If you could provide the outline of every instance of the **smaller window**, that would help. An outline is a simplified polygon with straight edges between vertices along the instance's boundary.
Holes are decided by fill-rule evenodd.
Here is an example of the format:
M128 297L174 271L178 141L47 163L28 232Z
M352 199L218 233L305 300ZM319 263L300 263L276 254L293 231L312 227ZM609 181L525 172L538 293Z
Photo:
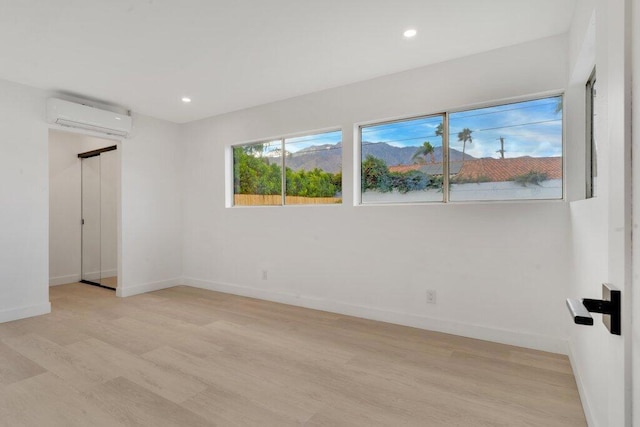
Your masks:
M233 151L233 176L234 206L268 206L312 204L338 204L342 202L342 131L334 131L291 138L284 138L232 147Z
M443 202L443 114L391 122L382 123L360 127L361 155L361 200L362 204L371 203Z

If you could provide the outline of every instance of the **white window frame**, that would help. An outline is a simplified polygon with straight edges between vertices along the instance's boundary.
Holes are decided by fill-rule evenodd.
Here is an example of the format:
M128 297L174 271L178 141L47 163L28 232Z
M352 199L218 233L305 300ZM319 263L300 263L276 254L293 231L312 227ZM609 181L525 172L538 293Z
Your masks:
M331 127L311 131L299 132L268 138L264 138L231 144L225 149L225 164L228 169L227 175L228 184L225 186L226 190L226 208L267 208L290 207L296 208L301 207L311 207L342 206L344 203L344 196L342 203L330 204L286 204L286 180L285 141L289 139L335 132L341 132L342 150L344 150L344 130L340 127ZM282 153L281 170L281 203L277 205L235 205L234 172L234 149L240 147L244 147L252 145L268 143L280 140L280 148ZM344 191L344 167L341 168L342 178L342 187Z
M390 118L391 119L372 120L354 124L354 185L353 189L354 195L353 202L354 206L399 206L422 205L506 203L551 203L564 202L566 198L566 167L565 120L564 107L565 95L563 91L549 91L536 94L484 102L445 110L441 112L420 114ZM449 149L449 118L451 114L467 111L538 100L554 97L561 97L563 104L563 109L561 117L562 124L561 141L562 159L561 163L562 177L561 197L548 199L507 199L450 201ZM443 114L443 190L444 196L442 201L373 203L362 203L362 139L361 128L427 117L433 117Z

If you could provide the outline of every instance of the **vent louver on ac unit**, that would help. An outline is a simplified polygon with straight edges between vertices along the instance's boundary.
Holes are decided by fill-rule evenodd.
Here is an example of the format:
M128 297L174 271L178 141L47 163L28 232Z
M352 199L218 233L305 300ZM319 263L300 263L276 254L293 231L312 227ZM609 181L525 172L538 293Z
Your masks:
M132 120L130 116L119 114L113 112L55 98L49 98L47 101L47 122L54 123L65 126L83 129L106 134L125 137L129 135L132 125Z

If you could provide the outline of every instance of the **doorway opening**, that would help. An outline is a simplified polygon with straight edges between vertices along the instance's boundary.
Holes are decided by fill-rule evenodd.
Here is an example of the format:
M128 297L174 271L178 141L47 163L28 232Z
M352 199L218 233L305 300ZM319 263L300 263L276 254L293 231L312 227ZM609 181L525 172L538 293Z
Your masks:
M74 283L82 283L114 290L118 289L119 263L119 250L120 162L118 141L81 134L51 129L49 133L49 185L50 195L49 260L50 286Z
M117 245L116 240L117 230L116 171L116 145L110 146L77 154L81 164L81 282L83 283L115 290L117 286Z

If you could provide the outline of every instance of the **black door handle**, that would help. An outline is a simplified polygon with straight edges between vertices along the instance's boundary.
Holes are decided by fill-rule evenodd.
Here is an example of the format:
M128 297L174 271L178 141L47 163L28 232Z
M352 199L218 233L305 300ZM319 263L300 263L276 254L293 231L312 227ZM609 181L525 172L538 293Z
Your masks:
M590 313L603 313L603 322L611 334L621 335L621 292L612 288L607 284L602 284L603 300L589 299L567 299L566 304L576 324L587 325L593 325L593 319Z

